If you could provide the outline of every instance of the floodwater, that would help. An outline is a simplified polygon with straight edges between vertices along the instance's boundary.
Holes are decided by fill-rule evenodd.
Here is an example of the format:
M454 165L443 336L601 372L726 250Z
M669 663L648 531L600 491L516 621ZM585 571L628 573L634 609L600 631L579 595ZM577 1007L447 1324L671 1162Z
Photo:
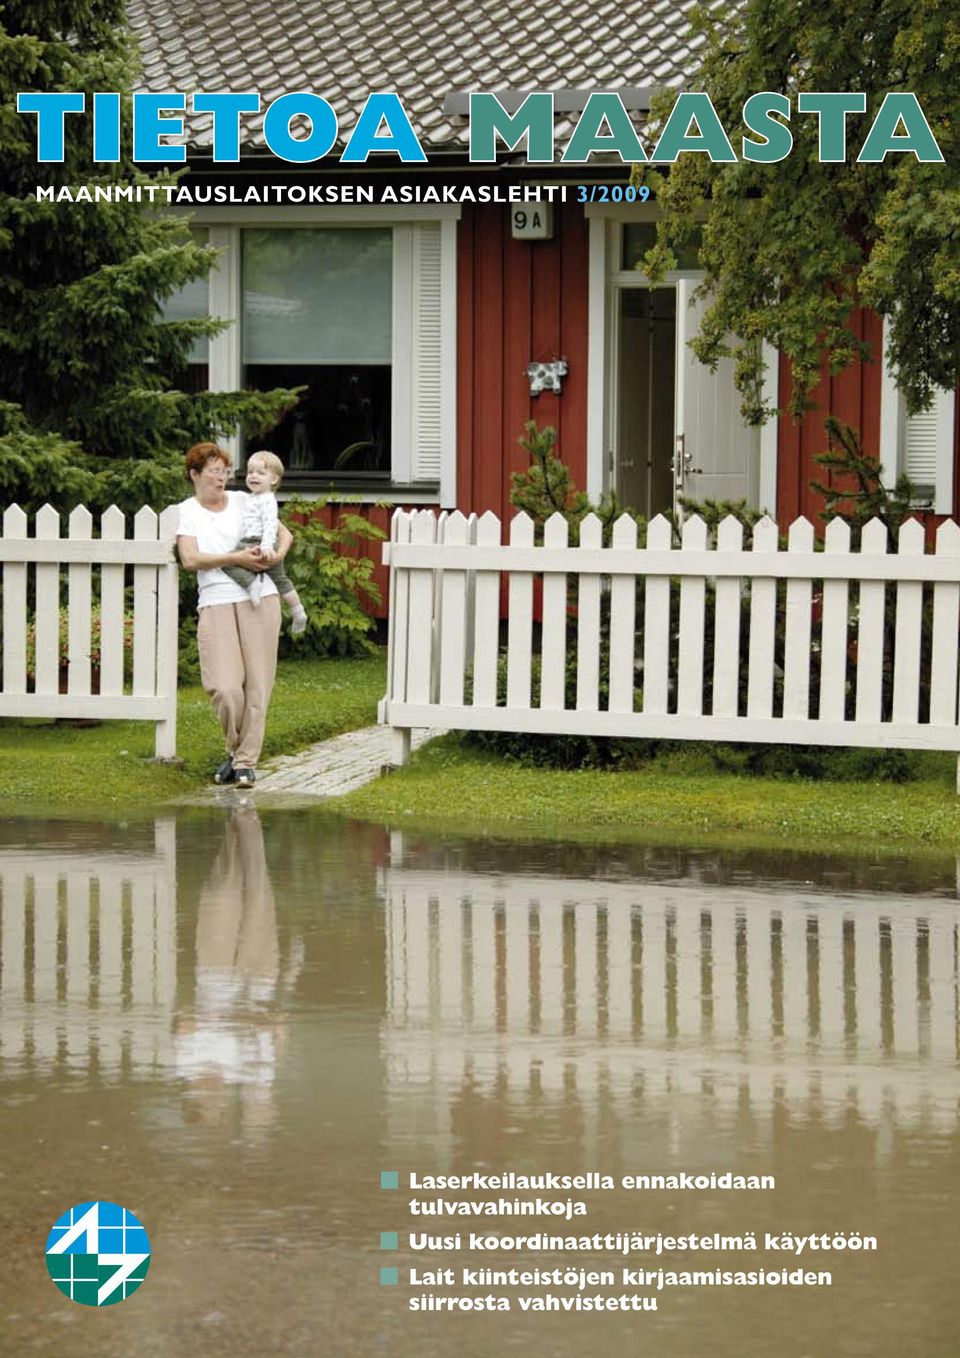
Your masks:
M257 811L252 803L125 825L13 821L0 828L0 1145L0 1354L196 1357L258 1355L498 1358L504 1354L650 1353L676 1358L954 1357L955 1263L960 1254L957 1025L959 899L954 861L844 861L712 851L428 841L305 811ZM125 1204L146 1225L153 1249L147 1282L126 1302L99 1311L68 1301L48 1279L43 1252L50 1225L72 1205L97 1198ZM664 1254L470 1249L470 1231L488 1235L756 1235L757 1251L670 1249ZM411 1191L408 1176L474 1173L609 1174L613 1189ZM831 1286L625 1285L620 1269L829 1271ZM412 1216L411 1199L453 1201L583 1201L586 1216ZM623 1175L727 1173L776 1176L772 1191L623 1188ZM613 1271L615 1286L473 1285L461 1269ZM657 1310L541 1313L519 1309L519 1297L655 1297ZM769 1251L765 1233L876 1237L877 1250ZM507 1297L510 1311L410 1311L411 1298ZM454 1269L454 1284L412 1285L409 1270ZM411 1235L455 1236L461 1249L411 1249ZM400 1172L400 1192L380 1190L382 1169ZM381 1266L399 1268L398 1286L380 1285ZM397 1231L399 1249L381 1251L379 1233Z

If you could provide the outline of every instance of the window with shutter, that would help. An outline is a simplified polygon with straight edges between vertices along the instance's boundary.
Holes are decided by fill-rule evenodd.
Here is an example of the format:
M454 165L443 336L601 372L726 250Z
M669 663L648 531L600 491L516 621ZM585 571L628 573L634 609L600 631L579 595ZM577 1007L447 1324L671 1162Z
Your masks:
M417 486L431 487L444 506L455 506L456 264L456 219L401 224L394 228L394 329L406 337L395 353L394 424L395 431L393 464L395 480Z
M922 498L933 504L937 499L938 482L942 474L952 481L953 416L954 394L938 389L930 409L911 415L904 415L903 450L903 470L916 489L918 499Z
M441 244L439 224L429 223L415 227L414 253L412 388L414 393L413 410L412 481L440 481L442 437L441 400Z
M300 403L254 445L276 451L302 489L334 487L388 496L393 489L455 505L456 295L456 216L324 223L259 218L233 226L213 226L209 235L223 254L211 282L210 311L237 323L211 342L210 386L217 390L304 386Z
M887 357L887 327L885 322L881 409L880 458L884 483L892 487L900 475L906 475L913 485L918 507L928 506L939 514L953 514L954 449L956 392L937 388L929 409L908 416L903 397L896 385Z

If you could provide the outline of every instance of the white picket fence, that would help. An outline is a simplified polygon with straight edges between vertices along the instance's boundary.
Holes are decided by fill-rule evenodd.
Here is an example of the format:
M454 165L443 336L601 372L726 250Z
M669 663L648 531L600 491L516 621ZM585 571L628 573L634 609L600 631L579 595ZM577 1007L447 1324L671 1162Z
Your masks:
M629 1160L641 1089L648 1133L651 1124L667 1127L675 1155L686 1138L702 1138L705 1119L743 1131L742 1117L850 1127L851 1114L868 1126L956 1128L958 1032L957 949L960 909L957 899L858 892L844 896L788 885L724 885L695 879L618 881L406 867L400 861L378 875L385 914L386 1013L382 1029L388 1134L404 1144L415 1134L444 1149L462 1144L457 1122L465 1097L507 1106L505 1120L521 1126L533 1107L539 1119L581 1127L588 1149L619 1147Z
M790 526L787 551L778 550L778 525L764 517L753 530L752 550L744 550L742 525L732 517L721 522L714 547L702 518L686 519L680 549L672 547L670 523L660 515L648 524L646 547L637 548L637 524L626 515L615 523L609 548L602 545L602 523L592 514L581 523L579 546L568 546L568 524L559 513L546 522L543 545L534 545L534 524L525 513L513 518L504 544L498 517L397 510L383 558L391 567L388 684L379 719L396 730L395 762L405 762L413 727L847 746L960 749L958 721L958 630L960 626L960 528L950 520L938 528L935 554L924 553L924 528L912 519L901 528L897 553L888 553L886 528L876 519L863 529L861 551L851 552L849 526L837 519L827 526L823 551L814 551L814 526L802 517ZM509 581L505 687L498 682L502 574ZM576 628L575 698L567 706L568 629ZM542 581L542 628L535 629L535 584ZM609 616L609 648L602 645L602 618ZM888 627L887 603L895 607L895 627Z
M4 511L0 555L3 571L2 649L3 653L0 717L49 717L141 720L156 722L156 757L169 758L175 754L178 629L178 582L173 548L177 518L176 507L165 509L159 517L146 506L132 518L133 537L128 539L125 516L114 506L103 513L96 538L92 514L82 505L70 513L67 539L61 538L59 513L46 505L36 515L34 536L28 536L28 516L15 504ZM125 675L125 594L128 567L132 574L132 661L129 678ZM66 574L67 644L66 676L61 673L60 618L63 570ZM32 674L28 670L28 632L31 610L35 618ZM99 656L98 667L93 663L92 650ZM94 634L99 609L99 637Z

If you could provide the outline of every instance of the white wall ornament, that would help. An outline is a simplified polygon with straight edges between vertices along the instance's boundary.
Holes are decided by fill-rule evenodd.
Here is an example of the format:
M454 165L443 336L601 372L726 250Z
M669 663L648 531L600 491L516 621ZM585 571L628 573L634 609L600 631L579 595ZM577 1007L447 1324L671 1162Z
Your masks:
M551 362L532 362L527 366L526 373L530 386L530 394L535 396L545 391L560 394L562 380L568 373L568 362L564 359L559 359Z

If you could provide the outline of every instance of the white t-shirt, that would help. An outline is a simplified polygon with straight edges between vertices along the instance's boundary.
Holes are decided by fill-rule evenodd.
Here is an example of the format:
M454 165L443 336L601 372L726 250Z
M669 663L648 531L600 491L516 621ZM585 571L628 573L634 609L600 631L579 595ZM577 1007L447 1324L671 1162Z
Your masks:
M254 494L246 494L242 520L242 535L244 539L256 538L260 546L271 552L276 548L279 527L278 506L275 494L269 490Z
M196 538L199 552L220 555L235 551L242 536L242 524L245 502L250 498L246 492L226 491L227 503L225 509L214 511L204 508L194 496L180 502L177 535ZM219 568L198 571L198 610L211 605L249 602L249 593L242 587L233 581ZM276 585L266 576L263 583L262 598L277 593Z

